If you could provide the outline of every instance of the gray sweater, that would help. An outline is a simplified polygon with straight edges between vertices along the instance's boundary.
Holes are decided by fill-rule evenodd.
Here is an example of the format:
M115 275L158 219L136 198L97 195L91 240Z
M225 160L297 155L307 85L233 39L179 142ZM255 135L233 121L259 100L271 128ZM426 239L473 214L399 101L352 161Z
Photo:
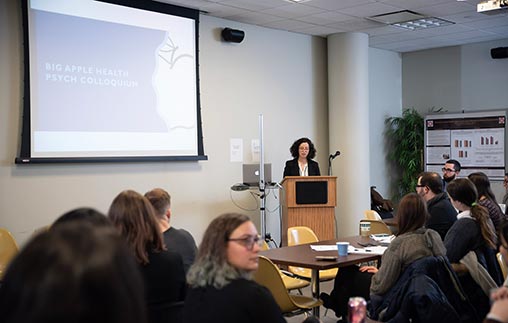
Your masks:
M397 281L402 272L414 261L427 256L445 256L446 250L439 234L431 229L421 228L416 231L405 233L397 237L392 241L382 257L381 266L376 274L372 278L370 290L370 294L377 294L381 295L387 292Z

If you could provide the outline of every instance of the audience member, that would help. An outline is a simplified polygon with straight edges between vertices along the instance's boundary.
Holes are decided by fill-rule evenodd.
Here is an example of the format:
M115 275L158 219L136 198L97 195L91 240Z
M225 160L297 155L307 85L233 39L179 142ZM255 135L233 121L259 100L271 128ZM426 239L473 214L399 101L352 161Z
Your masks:
M429 217L427 222L426 227L434 230L439 233L443 241L446 234L449 229L457 219L457 212L451 203L446 193L442 189L442 180L439 174L434 172L424 172L419 175L416 187L416 191L427 203L427 208L429 213Z
M143 297L143 281L133 257L114 228L105 226L95 226L88 221L76 220L60 224L34 237L18 254L9 267L0 290L0 318L3 323L35 322L40 323L58 322L81 323L97 322L112 323L139 323L146 322L146 312Z
M457 160L451 159L447 161L442 169L443 173L443 188L446 189L447 184L451 182L453 180L459 175L461 168L461 164Z
M146 299L149 322L162 322L167 321L167 309L170 304L183 301L185 297L186 286L182 258L178 253L166 250L157 222L152 205L144 196L132 190L128 190L120 193L113 201L108 212L108 216L126 240L140 267L144 278L146 293Z
M494 225L495 231L498 232L501 222L506 218L500 207L493 192L492 191L489 179L485 173L481 172L475 172L468 175L469 180L471 180L475 186L477 190L479 199L478 204L486 208L491 219Z
M180 254L182 258L185 272L186 273L194 261L197 249L195 241L191 234L187 231L183 229L178 229L171 226L170 222L172 214L171 209L171 198L167 191L160 188L156 188L144 194L145 196L150 202L154 208L159 228L162 233L165 244L168 250L174 251Z
M196 261L191 267L187 276L187 280L190 286L184 306L184 323L192 323L211 322L232 323L285 322L280 309L269 290L253 281L251 275L258 267L258 254L262 241L254 225L247 216L233 213L221 215L213 220L205 231L203 239L198 250Z
M290 148L290 152L293 158L293 159L286 161L283 176L319 176L320 174L319 164L312 159L316 156L316 150L314 145L310 139L305 137L299 139L294 142Z
M501 287L491 293L491 299L493 303L484 323L504 323L508 322L508 277ZM504 222L501 224L499 238L500 242L499 251L502 254L505 265L508 265L508 222Z
M495 254L497 239L492 222L489 217L487 209L477 203L478 195L474 184L468 178L461 178L448 183L447 190L454 207L459 210L458 219L449 230L444 240L447 256L454 269L458 274L461 284L477 311L480 317L484 317L488 311L489 307L488 293L491 288L501 284L502 278Z
M505 173L503 184L503 185L505 189L505 193L502 200L502 204L506 205L505 206L505 214L508 215L508 173Z
M384 198L380 193L376 191L375 186L371 186L370 188L371 200L371 210L373 210L377 212L383 220L384 219L389 218L393 218L393 210L394 210L392 202L389 200Z
M373 266L352 266L341 268L335 279L334 288L329 296L323 293L319 296L323 299L325 307L333 309L338 317L347 315L347 303L350 296L361 296L368 300L371 294L383 295L394 285L405 268L418 259L429 256L442 256L446 253L442 240L436 231L424 227L428 217L426 205L423 199L415 193L409 193L401 199L396 216L399 230L396 237L390 244L382 257L380 269Z
M105 215L98 211L92 208L82 207L84 208L79 208L69 211L57 218L50 228L58 227L59 225L73 221L84 221L89 223L97 227L104 226L112 226L111 222Z

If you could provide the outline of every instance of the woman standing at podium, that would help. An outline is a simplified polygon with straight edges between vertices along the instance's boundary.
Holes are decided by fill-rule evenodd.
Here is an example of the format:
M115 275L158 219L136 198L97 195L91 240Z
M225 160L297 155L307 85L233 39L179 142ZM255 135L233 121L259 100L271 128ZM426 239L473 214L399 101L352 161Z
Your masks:
M318 163L312 160L316 154L316 150L311 140L305 137L303 137L295 141L290 148L291 155L295 158L286 162L283 176L320 176L320 172Z

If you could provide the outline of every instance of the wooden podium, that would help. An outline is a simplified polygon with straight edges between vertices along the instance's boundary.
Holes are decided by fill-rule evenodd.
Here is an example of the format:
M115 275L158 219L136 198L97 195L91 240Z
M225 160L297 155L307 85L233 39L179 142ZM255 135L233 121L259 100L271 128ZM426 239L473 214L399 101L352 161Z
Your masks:
M316 234L320 240L326 240L335 239L335 214L334 210L336 205L336 176L286 176L281 183L283 188L280 195L283 196L282 201L282 236L281 241L283 246L287 246L287 231L288 227L299 226L306 226L312 229Z

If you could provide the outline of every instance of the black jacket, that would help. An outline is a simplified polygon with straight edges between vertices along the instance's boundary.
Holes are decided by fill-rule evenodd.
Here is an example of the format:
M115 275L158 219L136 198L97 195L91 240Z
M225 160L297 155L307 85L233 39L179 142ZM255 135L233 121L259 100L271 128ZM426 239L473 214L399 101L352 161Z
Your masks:
M299 170L298 159L296 158L291 160L286 161L283 177L290 176L300 176ZM311 176L320 176L320 172L318 163L312 160L308 159L308 175Z
M427 206L430 216L426 224L426 227L434 230L440 234L442 240L444 240L446 234L450 228L457 219L457 212L449 200L445 192L438 194L432 199L427 202Z

